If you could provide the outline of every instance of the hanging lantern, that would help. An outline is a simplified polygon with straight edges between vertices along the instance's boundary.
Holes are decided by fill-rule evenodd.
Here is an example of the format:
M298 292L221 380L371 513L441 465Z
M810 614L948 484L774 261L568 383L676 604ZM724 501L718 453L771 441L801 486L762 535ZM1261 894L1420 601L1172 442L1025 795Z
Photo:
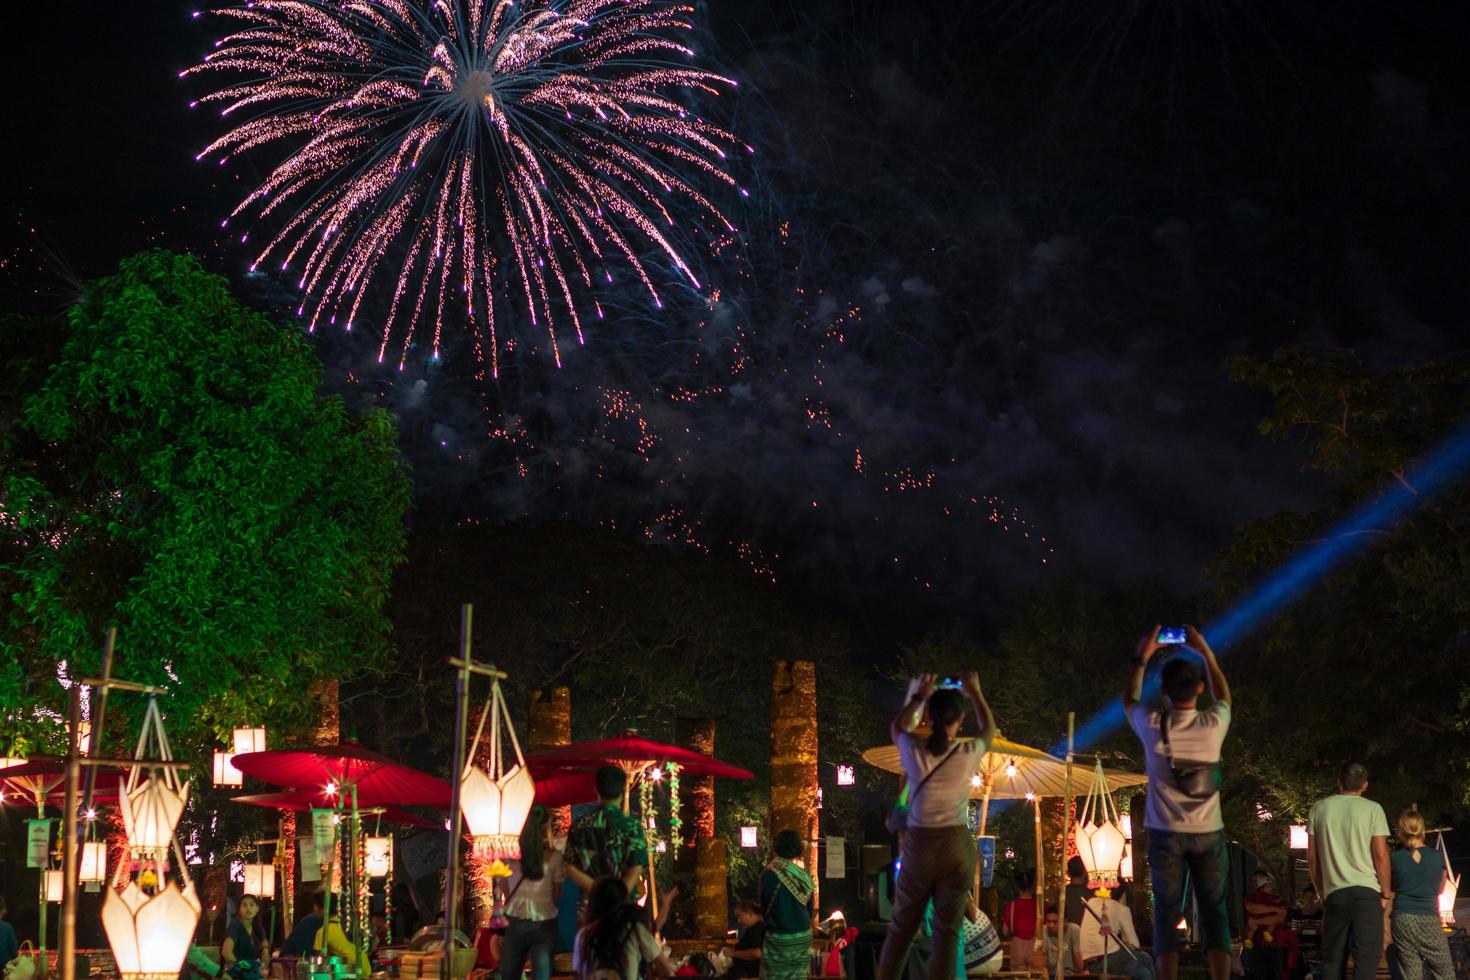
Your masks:
M82 844L80 857L79 882L102 882L106 880L106 843L97 841L89 841Z
M160 856L169 848L173 833L187 802L188 784L184 783L177 789L172 788L165 777L155 771L145 779L136 781L137 768L127 782L136 782L134 788L128 790L126 782L119 801L129 846L133 851Z
M1121 861L1119 872L1120 879L1130 881L1134 878L1133 859L1133 848L1131 842L1127 846Z
M1131 843L1133 839L1131 820L1131 814L1127 813L1122 813L1119 818L1119 826L1123 833L1126 840Z
M1118 882L1126 839L1119 825L1119 816L1106 783L1100 760L1095 765L1092 787L1078 818L1075 841L1078 852L1089 874L1089 882L1101 885L1114 885Z
M262 727L241 727L233 729L233 754L238 755L266 751L266 729Z
M200 917L200 904L191 882L181 890L172 880L163 889L150 897L133 881L121 893L108 888L102 910L102 920L119 972L125 980L140 980L178 976Z
M63 899L63 873L59 870L45 870L44 875L44 900L48 903L60 903Z
M0 756L0 769L16 766L24 765L28 760L24 757L14 757Z
M392 855L392 838L387 836L369 836L364 838L364 873L369 877L386 877L391 873Z
M1293 850L1305 850L1308 846L1308 831L1305 825L1294 824L1289 826L1289 848Z
M754 848L758 847L758 829L754 826L742 826L740 829L742 848Z
M233 764L234 753L216 750L213 754L213 785L217 787L239 787L243 785L243 774Z
M519 836L534 801L535 789L531 774L527 768L505 704L498 679L492 685L491 698L481 715L475 738L469 749L460 784L460 807L478 853L495 858L519 858ZM472 763L488 720L490 725L491 753L485 770ZM515 754L514 765L505 757L500 730L502 722Z
M243 870L243 895L253 895L261 899L273 899L275 895L275 869L273 863L245 863Z
M848 765L838 765L836 768L836 784L839 786L851 786L855 784L855 770L854 766Z
M1438 910L1441 923L1447 927L1453 927L1455 923L1455 905L1461 876L1449 874L1450 863L1442 832L1438 834L1437 846L1443 857L1446 873L1443 886L1438 897Z

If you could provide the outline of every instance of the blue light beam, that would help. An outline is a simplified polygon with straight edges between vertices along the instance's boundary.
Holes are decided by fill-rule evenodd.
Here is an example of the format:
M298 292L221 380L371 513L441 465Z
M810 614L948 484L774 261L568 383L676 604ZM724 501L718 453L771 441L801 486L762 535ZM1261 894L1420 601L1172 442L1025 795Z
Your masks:
M1436 494L1455 484L1470 468L1470 424L1466 425L1405 476L1404 483L1394 482L1383 496L1364 504L1329 531L1324 539L1302 552L1257 587L1204 631L1218 657L1307 591L1332 570L1362 550L1374 532L1385 531ZM1075 731L1075 748L1087 748L1126 722L1120 695ZM1147 698L1158 686L1155 672L1144 692ZM1050 749L1053 754L1066 753L1065 740Z

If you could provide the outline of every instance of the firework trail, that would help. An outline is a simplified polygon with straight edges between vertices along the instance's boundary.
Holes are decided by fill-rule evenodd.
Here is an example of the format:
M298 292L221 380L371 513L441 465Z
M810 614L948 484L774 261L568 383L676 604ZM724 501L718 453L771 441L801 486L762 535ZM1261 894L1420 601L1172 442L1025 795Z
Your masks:
M676 38L692 30L691 8L652 0L555 0L517 4L507 0L261 0L217 13L243 23L182 76L221 71L233 79L197 101L222 104L221 116L246 118L198 154L221 162L264 146L285 147L283 159L229 215L279 216L280 227L260 251L251 270L268 261L297 272L310 328L342 319L350 331L372 284L392 282L378 355L381 362L394 335L401 339L400 367L419 327L431 324L436 359L447 315L462 319L475 338L476 356L498 375L498 325L510 310L547 336L559 367L558 328L570 324L581 343L583 315L603 312L596 293L613 282L613 265L626 265L656 306L662 307L657 282L667 270L696 290L704 288L687 258L690 242L725 240L736 230L697 184L737 185L726 166L729 151L745 147L728 131L699 117L683 102L717 94L734 81L687 65L694 52Z

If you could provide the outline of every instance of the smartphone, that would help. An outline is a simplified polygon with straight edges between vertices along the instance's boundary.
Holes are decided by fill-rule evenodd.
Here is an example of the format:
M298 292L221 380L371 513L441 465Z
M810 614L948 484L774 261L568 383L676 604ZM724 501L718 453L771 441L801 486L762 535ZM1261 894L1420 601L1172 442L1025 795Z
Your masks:
M937 688L942 689L952 689L959 690L963 689L963 682L961 678L953 677L945 677L937 684Z
M1161 627L1158 634L1157 643L1161 645L1181 645L1187 643L1187 633L1185 627Z

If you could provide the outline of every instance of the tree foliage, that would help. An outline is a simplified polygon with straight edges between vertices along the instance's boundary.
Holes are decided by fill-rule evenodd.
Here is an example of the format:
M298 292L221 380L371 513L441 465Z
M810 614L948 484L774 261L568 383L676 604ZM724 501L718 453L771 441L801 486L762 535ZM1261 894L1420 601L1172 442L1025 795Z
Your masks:
M383 661L389 626L382 612L393 568L401 559L409 489L387 414L349 414L340 398L320 394L321 367L303 337L236 303L222 278L207 274L193 258L154 250L124 261L116 274L93 283L67 316L63 344L55 360L23 355L38 330L8 325L6 359L21 362L24 389L6 397L0 456L0 577L0 630L8 657L0 698L9 735L43 743L54 733L36 711L59 708L58 664L73 676L96 670L105 627L119 627L119 675L169 686L169 727L178 742L200 744L250 719L288 730L304 718L306 685L318 676L346 674Z

